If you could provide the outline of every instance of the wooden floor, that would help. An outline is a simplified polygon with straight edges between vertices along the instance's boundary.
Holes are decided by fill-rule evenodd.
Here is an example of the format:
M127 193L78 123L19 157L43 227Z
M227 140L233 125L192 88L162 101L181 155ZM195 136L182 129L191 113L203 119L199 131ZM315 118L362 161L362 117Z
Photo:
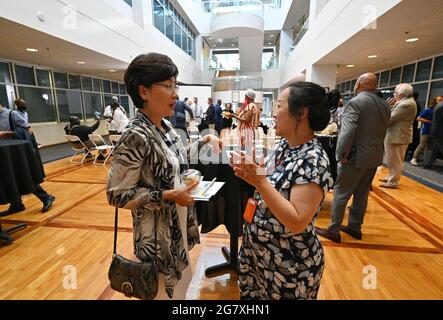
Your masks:
M108 288L107 273L112 254L113 234L113 209L106 204L105 186L108 167L89 164L82 166L70 164L67 159L46 165L47 179L43 187L57 197L54 207L47 213L41 213L41 203L33 196L22 197L27 208L25 212L4 217L3 228L26 221L28 228L13 235L15 242L7 246L0 246L0 299L98 299L109 300L126 298ZM369 200L369 205L363 230L363 241L357 241L342 233L343 244L322 241L326 252L326 266L318 299L443 299L443 216L442 193L435 191L404 177L399 190L379 189L377 181L386 171L382 168L376 178ZM202 237L202 244L194 248L191 253L194 276L186 299L217 300L235 300L239 298L236 274L228 274L206 279L204 272L206 268L225 261L220 250L221 246L229 246L229 236L223 225ZM132 223L130 212L123 209L120 220L119 250L123 255L132 256ZM329 222L332 197L331 192L324 203L317 225L324 228ZM0 206L0 211L5 210L7 206ZM368 267L371 273L364 273Z

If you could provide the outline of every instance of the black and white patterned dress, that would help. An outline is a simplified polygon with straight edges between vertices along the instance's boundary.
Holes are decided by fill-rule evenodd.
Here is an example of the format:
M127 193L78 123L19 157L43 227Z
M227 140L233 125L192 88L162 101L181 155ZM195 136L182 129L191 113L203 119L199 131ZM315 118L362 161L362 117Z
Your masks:
M317 218L318 211L307 227L301 234L296 235L283 225L271 212L261 200L252 223L245 226L242 245L240 252L240 270L239 283L242 299L261 299L266 300L277 299L316 299L324 267L324 254L322 246L315 233L314 224ZM331 176L328 156L317 140L314 139L296 148L289 148L287 141L282 140L274 154L266 160L268 180L288 201L292 186L298 184L317 183L324 191L325 196L334 183Z

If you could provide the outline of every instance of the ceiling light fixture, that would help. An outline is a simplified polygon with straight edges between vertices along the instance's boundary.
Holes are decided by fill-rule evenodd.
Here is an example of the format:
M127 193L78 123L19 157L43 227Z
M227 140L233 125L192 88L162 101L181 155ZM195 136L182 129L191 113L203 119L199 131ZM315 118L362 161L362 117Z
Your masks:
M77 63L81 65L83 65L87 63L83 61L82 61L78 61Z
M220 43L224 42L223 41L222 37L221 39L220 37L217 41Z
M276 36L273 34L270 35L271 39L272 38Z
M345 67L349 68L353 68L356 66L352 64L350 64Z
M33 48L27 48L26 51L31 52L38 52L38 50Z
M417 37L413 38L410 38L405 41L409 43L418 41L420 39Z
M369 55L368 57L369 59L373 59L378 57L378 55Z
M113 69L112 69L110 70L109 71L109 72L114 73L117 71Z

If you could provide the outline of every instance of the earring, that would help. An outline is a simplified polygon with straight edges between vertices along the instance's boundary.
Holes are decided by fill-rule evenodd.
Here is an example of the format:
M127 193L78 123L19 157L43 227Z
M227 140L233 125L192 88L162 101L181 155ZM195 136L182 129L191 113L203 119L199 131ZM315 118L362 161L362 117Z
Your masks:
M148 108L148 101L144 101L144 103L142 107L142 109Z

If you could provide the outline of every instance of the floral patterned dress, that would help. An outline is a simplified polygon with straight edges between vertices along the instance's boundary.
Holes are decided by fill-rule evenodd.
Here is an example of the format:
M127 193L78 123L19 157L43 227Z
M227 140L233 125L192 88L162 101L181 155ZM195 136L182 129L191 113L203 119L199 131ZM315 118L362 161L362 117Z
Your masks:
M294 234L279 221L266 206L265 202L261 201L251 224L245 226L242 245L240 252L240 270L239 283L242 299L259 299L266 300L277 299L316 299L324 267L324 254L322 246L315 233L314 224L317 218L318 211L307 227L301 234ZM317 183L324 191L325 196L334 183L331 177L328 157L318 141L314 139L296 148L289 148L287 141L283 139L274 154L267 159L267 180L288 200L291 188L297 184Z

